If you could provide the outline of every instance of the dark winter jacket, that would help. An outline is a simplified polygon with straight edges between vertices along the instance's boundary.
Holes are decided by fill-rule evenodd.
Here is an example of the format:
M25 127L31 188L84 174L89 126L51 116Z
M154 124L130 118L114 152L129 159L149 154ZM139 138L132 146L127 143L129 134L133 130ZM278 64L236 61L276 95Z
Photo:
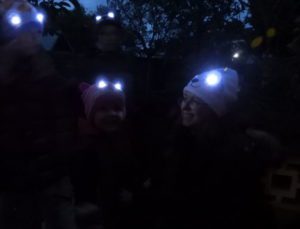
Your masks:
M118 228L122 225L123 228L129 228L131 224L133 215L132 214L133 200L139 185L139 177L136 160L134 156L134 152L133 143L130 132L125 128L118 132L107 134L91 129L80 136L78 149L75 153L77 160L74 161L72 168L72 179L75 195L75 199L78 204L83 203L92 203L97 205L101 209L105 227L110 228Z
M75 153L76 159L72 167L73 175L73 180L75 187L75 194L78 202L91 202L98 203L110 198L119 200L119 194L124 189L132 191L135 187L137 174L136 173L136 162L133 150L133 143L129 133L128 133L123 130L119 132L111 134L102 133L92 130L93 131L88 130L89 133L85 133L80 135L78 140L79 144L78 149Z
M260 182L260 178L264 169L271 160L270 150L265 147L258 141L246 135L246 133L235 128L221 128L217 125L213 132L209 133L192 132L191 130L181 127L173 137L173 142L166 155L166 160L164 176L162 200L165 206L163 209L167 214L162 213L161 216L166 224L162 223L165 227L180 228L217 228L221 227L236 228L255 228L255 226L263 224L264 206Z

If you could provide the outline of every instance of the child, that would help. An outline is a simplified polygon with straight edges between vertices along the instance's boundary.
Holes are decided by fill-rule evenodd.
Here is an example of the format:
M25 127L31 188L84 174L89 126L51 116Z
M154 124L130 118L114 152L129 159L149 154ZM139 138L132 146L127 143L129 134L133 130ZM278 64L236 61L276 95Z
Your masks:
M130 134L125 126L126 116L125 94L122 87L122 84L117 82L113 83L102 80L97 85L89 85L83 82L80 86L85 113L85 119L80 119L79 126L81 145L78 156L78 160L74 167L73 180L75 190L76 202L82 206L87 206L93 204L98 206L102 213L104 227L107 228L129 227L130 217L130 205L132 201L132 190L135 183L134 172L135 164L132 151L132 144Z

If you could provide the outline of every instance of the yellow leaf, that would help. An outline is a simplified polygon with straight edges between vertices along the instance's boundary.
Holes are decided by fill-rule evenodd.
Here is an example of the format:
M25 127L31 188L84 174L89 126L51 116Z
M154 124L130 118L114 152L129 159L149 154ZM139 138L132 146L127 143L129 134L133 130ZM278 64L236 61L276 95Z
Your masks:
M256 38L252 41L251 46L252 48L256 48L260 46L263 42L263 38L264 37L260 36Z
M276 36L277 32L275 28L269 28L266 33L266 35L268 38L272 38Z

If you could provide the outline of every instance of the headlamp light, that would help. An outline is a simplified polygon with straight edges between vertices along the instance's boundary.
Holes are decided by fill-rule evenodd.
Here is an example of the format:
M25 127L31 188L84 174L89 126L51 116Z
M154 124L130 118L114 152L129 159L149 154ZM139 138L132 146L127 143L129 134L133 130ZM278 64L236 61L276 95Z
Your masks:
M95 19L96 19L97 23L98 22L102 19L102 16L98 15L97 15Z
M123 91L123 86L121 82L117 82L113 83L102 79L102 80L99 81L97 85L98 88L101 89L105 89L109 87L109 88L119 91Z
M107 15L110 19L114 19L115 18L115 14L113 12L109 12Z
M205 78L205 81L206 85L211 86L209 87L214 87L219 85L221 81L221 77L222 78L219 72L213 71L214 72L209 72Z
M240 58L240 54L241 53L237 52L233 54L233 58L236 59Z
M101 89L103 89L107 87L108 85L106 81L102 80L98 83L98 87Z
M41 23L42 24L43 23L45 18L44 14L40 13L39 12L36 16L37 21Z
M119 82L118 82L114 84L114 88L119 91L122 91L123 89L123 87L121 83Z
M22 22L22 20L20 16L18 15L12 15L14 16L10 17L9 21L11 25L16 26L20 26Z

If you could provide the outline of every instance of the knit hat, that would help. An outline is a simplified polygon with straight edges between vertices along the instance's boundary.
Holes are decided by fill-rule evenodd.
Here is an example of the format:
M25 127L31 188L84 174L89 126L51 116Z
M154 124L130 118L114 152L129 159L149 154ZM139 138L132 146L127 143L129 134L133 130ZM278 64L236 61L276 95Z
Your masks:
M95 111L96 105L103 103L109 103L116 102L121 103L125 111L125 96L124 92L120 83L113 83L104 81L100 81L98 84L90 85L86 83L81 83L79 87L82 93L82 100L84 104L84 108L86 117L88 120L92 120Z
M187 85L183 90L189 92L203 101L219 116L225 115L228 111L229 105L234 102L238 100L239 85L239 81L237 72L235 70L227 68L221 68L206 72L205 72L195 76Z
M41 12L40 12L32 5L25 0L3 0L0 4L0 13L2 17L2 20L3 24L6 28L6 30L18 30L26 25L33 23L38 26L39 26L42 30L45 19L45 15Z

